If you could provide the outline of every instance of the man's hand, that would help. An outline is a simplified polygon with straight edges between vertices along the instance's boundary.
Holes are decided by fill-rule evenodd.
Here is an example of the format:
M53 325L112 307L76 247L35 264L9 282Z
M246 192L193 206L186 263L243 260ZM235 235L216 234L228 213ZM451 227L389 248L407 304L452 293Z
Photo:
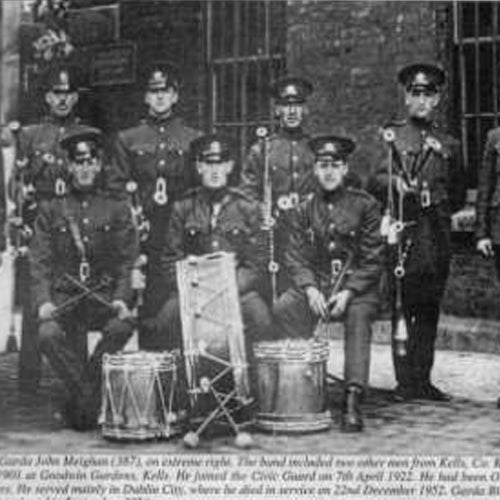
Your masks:
M494 256L494 252L492 242L493 241L489 238L483 238L477 241L476 248L483 256L488 258Z
M328 306L330 310L330 318L338 318L343 315L346 310L349 303L352 297L352 292L349 290L343 290L331 296L328 301Z
M116 312L119 320L125 320L131 317L131 313L124 301L120 300L114 300L112 303L113 308Z
M44 321L48 320L52 318L57 308L52 302L45 302L39 307L38 311L38 315L40 320Z
M324 296L316 287L310 286L305 290L309 305L314 314L324 319L328 318L328 310L326 301Z

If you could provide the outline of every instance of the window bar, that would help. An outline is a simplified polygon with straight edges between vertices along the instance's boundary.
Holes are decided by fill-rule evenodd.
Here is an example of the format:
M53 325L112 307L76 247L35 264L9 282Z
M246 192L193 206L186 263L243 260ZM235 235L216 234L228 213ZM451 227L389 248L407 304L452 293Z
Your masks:
M463 5L459 5L456 1L454 4L454 15L458 48L460 90L461 108L463 112L461 118L461 139L462 153L467 170L469 169L468 160L468 150L467 133L468 121L464 114L467 109L466 78L464 45L462 35L463 10Z
M233 57L240 56L240 45L241 27L240 22L241 6L241 2L233 2L233 40L232 53ZM240 119L238 107L238 83L237 79L238 71L238 62L233 62L231 66L232 85L231 96L232 109L231 116L232 121L237 121Z
M209 70L208 81L209 89L208 87L209 103L209 128L213 131L215 121L217 120L216 107L216 83L215 66L213 65L214 53L213 41L214 37L214 2L211 0L206 5L207 26L206 31L206 42L207 66Z
M495 116L494 121L495 128L498 125L498 88L497 90L498 82L498 77L497 73L498 69L497 55L498 57L497 48L497 43L493 38L492 42L492 53L493 65L492 63L493 71L493 108ZM494 39L498 33L498 4L495 2L492 7L493 9L493 17L492 21L493 37Z
M250 35L252 28L250 21L250 17L251 13L250 10L251 2L245 1L243 5L243 9L242 14L243 18L242 20L243 28L242 47L239 55L245 57L252 53L251 48L252 50L251 44Z
M264 48L265 52L265 55L269 57L271 54L270 42L271 28L271 10L271 4L268 0L264 2L265 16L265 44ZM270 130L272 126L272 122L274 113L272 104L270 101L270 93L267 88L263 102L267 104L268 114L269 112L269 120L271 125ZM271 59L269 59L267 65L268 70L267 73L269 80L274 80L275 75L274 75L272 70L273 68ZM271 130L268 131L272 132Z
M227 55L226 48L226 35L229 30L225 29L221 30L221 25L226 22L227 13L226 12L226 0L221 1L217 0L216 3L219 6L218 13L219 14L217 23L214 26L218 27L212 32L214 37L216 32L219 39L219 51L217 55L219 57L223 57Z
M241 106L241 120L247 125L241 129L239 138L240 158L244 158L248 126L247 119L248 121L247 110L247 100L248 96L247 87L247 83L248 69L249 63L243 63L241 69L239 73L240 77Z
M270 11L270 1L266 0L264 2L264 8L265 14L264 12L265 20L264 24L265 30L265 46L264 44L265 55L269 56L271 52L270 47L271 44L270 39L271 34Z
M474 64L475 92L475 111L476 117L474 125L475 127L475 152L476 156L474 159L475 164L477 164L478 146L479 148L481 133L481 119L479 118L481 102L480 97L480 55L479 32L480 28L479 23L479 4L477 1L474 6L474 37L475 41L474 48L475 59Z

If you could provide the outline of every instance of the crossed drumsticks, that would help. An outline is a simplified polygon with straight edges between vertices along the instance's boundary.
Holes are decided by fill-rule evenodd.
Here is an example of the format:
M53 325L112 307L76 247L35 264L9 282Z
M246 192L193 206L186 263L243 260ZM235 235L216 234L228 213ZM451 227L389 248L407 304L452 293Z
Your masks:
M114 308L112 304L97 293L101 289L110 284L110 278L108 277L103 278L100 283L91 288L69 274L65 273L64 277L70 282L80 288L81 292L77 295L70 298L61 304L55 309L50 318L40 321L47 321L53 319L61 314L69 308L74 306L86 297L90 297L107 307L114 310Z

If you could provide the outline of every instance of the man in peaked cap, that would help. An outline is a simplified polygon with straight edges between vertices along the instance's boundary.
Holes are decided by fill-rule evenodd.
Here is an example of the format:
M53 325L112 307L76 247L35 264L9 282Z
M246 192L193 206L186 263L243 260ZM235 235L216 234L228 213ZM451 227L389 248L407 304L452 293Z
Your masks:
M465 191L460 143L441 129L433 117L439 105L445 80L445 73L439 66L425 63L417 63L402 68L397 79L404 89L407 118L384 127L383 137L393 159L379 168L373 184L383 200L389 191L395 200L402 200L402 214L397 211L398 202L394 203L392 217L405 223L396 244L388 245L389 263L388 275L393 285L393 305L397 303L397 290L401 289L402 314L401 322L396 319L398 315L394 306L393 335L393 358L397 383L395 400L425 399L439 401L448 401L450 397L432 384L430 379L434 358L434 349L440 310L440 304L448 275L451 252L450 247L451 215L463 205ZM395 269L400 270L401 282L396 282ZM403 349L398 345L405 336ZM389 184L391 178L394 185L389 189Z
M274 109L278 122L277 131L258 141L251 146L241 172L241 189L262 204L265 217L264 225L274 232L275 252L274 260L278 263L277 286L274 295L278 295L291 284L283 267L283 253L288 241L287 220L287 213L295 207L302 198L314 190L315 184L312 168L314 159L308 145L309 137L304 129L304 122L307 111L307 100L313 90L312 84L303 78L293 77L286 77L277 81L271 88L271 94L274 100ZM265 171L266 155L269 172L267 177ZM263 194L267 191L270 195L271 200Z
M61 140L61 147L67 152L69 178L67 194L41 206L35 221L35 228L30 255L33 299L38 321L38 342L41 352L46 355L53 368L65 384L68 392L67 417L71 426L82 430L96 425L101 381L101 358L104 353L116 351L123 347L133 331L133 324L129 308L132 302L131 279L132 268L138 253L137 235L128 202L107 196L99 187L99 177L102 172L102 133L97 129L81 126L77 130L70 132ZM102 339L87 362L86 356L86 332L96 330L102 331Z
M118 192L130 192L136 213L142 214L140 223L141 235L141 253L147 258L146 275L146 286L143 306L140 311L140 345L142 349L151 349L155 341L143 326L142 318L154 317L166 299L167 290L160 277L159 266L159 258L165 238L165 234L174 201L181 199L185 191L195 185L196 178L189 152L191 141L201 135L198 131L185 125L175 111L175 107L179 99L179 78L176 68L169 64L160 64L151 68L146 77L144 99L147 109L147 116L136 126L119 132L114 146L114 158L117 176L111 183Z
M66 156L60 145L60 139L80 126L80 120L74 113L79 97L78 90L73 73L68 67L60 67L48 73L45 83L44 99L49 113L38 123L21 127L17 126L13 131L16 144L16 163L9 182L9 195L16 205L15 230L20 236L15 239L20 242L19 247L28 247L34 220L39 207L56 197L65 196L67 189L68 173ZM28 280L29 272L22 257L16 259L16 292L23 310L21 350L19 360L19 382L21 388L31 390L37 388L40 375L40 360L36 348L36 327L33 315L29 313L31 309Z
M171 349L181 347L181 328L176 275L176 262L190 255L202 255L222 251L234 253L236 261L236 277L247 348L247 355L251 355L251 342L266 337L271 324L270 313L266 304L259 294L260 284L264 274L265 256L262 250L259 207L257 203L240 190L226 185L235 163L235 149L232 141L218 134L202 136L192 143L192 151L196 161L196 167L202 186L190 190L185 199L175 202L167 230L168 238L162 261L164 269L163 278L170 284L168 300L152 323L157 349Z
M383 245L379 233L380 219L378 202L367 193L344 186L348 168L348 157L356 145L350 138L334 136L320 136L309 142L315 156L314 173L320 189L312 196L301 203L290 219L290 241L285 254L285 263L293 284L279 299L273 310L277 332L282 337L311 337L319 321L342 320L345 326L345 361L344 368L345 384L341 418L341 429L347 432L362 431L363 423L360 405L368 381L370 354L371 326L377 312L378 300L378 283L382 268Z

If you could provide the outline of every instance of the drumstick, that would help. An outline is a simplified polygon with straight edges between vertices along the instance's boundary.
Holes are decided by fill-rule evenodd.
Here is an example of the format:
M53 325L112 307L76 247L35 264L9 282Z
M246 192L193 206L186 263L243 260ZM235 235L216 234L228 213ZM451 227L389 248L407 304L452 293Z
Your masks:
M108 301L97 294L96 291L88 287L72 276L68 274L65 274L66 278L74 284L78 286L87 292L96 300L105 306L109 308L114 310L114 306Z

